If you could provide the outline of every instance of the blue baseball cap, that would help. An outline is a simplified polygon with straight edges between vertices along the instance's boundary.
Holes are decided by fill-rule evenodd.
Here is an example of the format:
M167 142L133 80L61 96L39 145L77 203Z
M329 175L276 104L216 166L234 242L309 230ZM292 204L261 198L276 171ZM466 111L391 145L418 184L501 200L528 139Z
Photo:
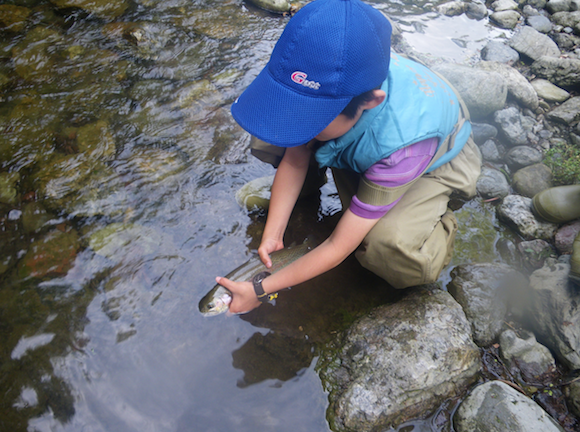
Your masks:
M292 147L305 144L316 136L337 117L354 97L380 86L387 77L390 55L391 24L382 13L359 0L316 0L306 5L291 18L276 45L266 66L255 79L232 105L231 110L234 119L249 133L266 142L281 147Z

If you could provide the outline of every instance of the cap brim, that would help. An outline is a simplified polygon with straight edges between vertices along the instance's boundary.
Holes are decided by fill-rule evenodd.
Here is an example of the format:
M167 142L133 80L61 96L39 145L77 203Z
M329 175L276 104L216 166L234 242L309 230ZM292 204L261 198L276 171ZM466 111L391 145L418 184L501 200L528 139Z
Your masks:
M282 147L292 147L305 144L315 137L335 119L348 104L352 98L313 97L299 93L273 79L267 65L236 101L232 104L231 111L234 118L246 131L267 143Z

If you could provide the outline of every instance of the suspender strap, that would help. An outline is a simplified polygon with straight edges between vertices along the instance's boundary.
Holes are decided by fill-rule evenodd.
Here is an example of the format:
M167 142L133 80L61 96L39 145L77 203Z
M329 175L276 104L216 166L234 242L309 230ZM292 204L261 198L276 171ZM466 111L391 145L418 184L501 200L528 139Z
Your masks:
M357 196L360 201L367 204L375 206L383 206L391 204L397 200L440 158L454 147L455 143L455 138L464 125L465 121L469 120L469 113L462 99L457 92L455 92L460 104L460 108L459 119L453 130L444 140L428 165L420 175L406 184L395 187L386 187L375 184L367 179L363 174L358 187ZM453 91L456 91L447 80L440 75L437 74L444 82L450 86Z

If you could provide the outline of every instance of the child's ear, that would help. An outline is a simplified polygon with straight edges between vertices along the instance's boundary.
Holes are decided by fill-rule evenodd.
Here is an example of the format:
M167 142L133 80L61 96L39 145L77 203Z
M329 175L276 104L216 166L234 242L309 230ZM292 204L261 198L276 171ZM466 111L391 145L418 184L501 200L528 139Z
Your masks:
M385 100L386 96L386 94L384 90L380 89L376 89L372 91L373 98L369 100L364 103L361 107L365 110L374 108L379 105Z

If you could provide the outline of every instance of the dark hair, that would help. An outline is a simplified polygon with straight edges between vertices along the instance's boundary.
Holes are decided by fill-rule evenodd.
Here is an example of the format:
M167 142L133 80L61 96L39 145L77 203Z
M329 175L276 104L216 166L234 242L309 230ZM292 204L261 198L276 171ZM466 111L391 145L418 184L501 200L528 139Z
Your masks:
M353 119L356 115L361 105L373 99L374 95L373 96L373 91L381 87L377 87L376 89L370 90L359 95L354 97L344 109L341 113L350 119Z

